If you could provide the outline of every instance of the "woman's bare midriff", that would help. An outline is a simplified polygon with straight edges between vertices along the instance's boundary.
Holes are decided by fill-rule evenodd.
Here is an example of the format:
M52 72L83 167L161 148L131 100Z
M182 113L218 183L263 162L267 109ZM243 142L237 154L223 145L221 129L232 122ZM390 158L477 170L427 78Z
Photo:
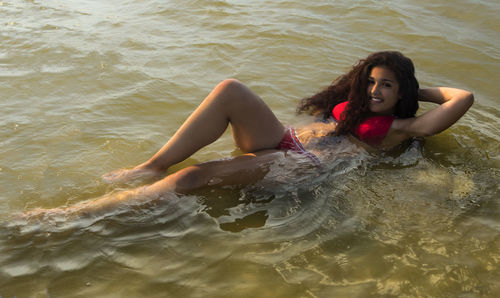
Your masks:
M303 145L307 145L313 139L324 137L332 134L335 130L336 126L335 122L331 121L332 122L315 122L302 127L296 128L297 136Z

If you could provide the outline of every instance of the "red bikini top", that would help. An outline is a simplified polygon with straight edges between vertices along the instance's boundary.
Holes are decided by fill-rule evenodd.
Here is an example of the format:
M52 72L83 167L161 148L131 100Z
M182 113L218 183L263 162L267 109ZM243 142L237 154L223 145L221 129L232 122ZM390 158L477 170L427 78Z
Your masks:
M355 130L355 134L360 140L369 144L379 144L384 139L388 132L394 119L394 116L379 115L366 118ZM333 117L338 121L342 118L343 121L345 118L345 114L342 114L344 111L348 102L346 101L336 105L333 109L332 112Z

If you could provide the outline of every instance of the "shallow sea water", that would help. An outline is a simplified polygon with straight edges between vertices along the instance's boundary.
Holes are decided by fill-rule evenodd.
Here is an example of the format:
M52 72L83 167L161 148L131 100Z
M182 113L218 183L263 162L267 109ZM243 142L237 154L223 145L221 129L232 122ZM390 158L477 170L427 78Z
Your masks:
M204 1L29 1L0 1L0 297L253 297L498 297L500 293L499 122L500 8L498 1ZM241 80L262 97L285 124L305 121L306 116L295 116L297 101L319 90L369 52L398 49L413 59L421 86L454 86L474 91L476 102L469 112L449 130L397 153L374 156L367 154L341 154L328 165L330 171L320 176L295 180L279 173L243 190L219 189L199 195L183 196L169 195L138 206L127 206L99 218L87 219L57 217L44 221L14 219L13 215L27 210L67 206L127 189L102 183L100 176L109 171L138 164L156 152L197 105L219 81L231 77ZM168 171L174 171L190 164L238 155L229 132L218 141ZM424 111L432 105L421 105Z

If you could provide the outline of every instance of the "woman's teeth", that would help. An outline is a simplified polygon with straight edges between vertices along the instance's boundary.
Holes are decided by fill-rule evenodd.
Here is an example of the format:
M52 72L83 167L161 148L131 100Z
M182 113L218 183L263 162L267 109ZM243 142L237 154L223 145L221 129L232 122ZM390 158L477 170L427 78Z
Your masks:
M382 102L382 99L377 98L373 98L373 97L370 99L376 102Z

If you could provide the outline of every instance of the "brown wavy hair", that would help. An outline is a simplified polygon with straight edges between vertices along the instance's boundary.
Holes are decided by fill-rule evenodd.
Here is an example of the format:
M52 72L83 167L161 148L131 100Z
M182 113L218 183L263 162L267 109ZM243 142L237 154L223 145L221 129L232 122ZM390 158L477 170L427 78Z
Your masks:
M367 58L358 61L349 72L335 79L332 84L313 96L302 99L297 108L298 113L306 112L313 115L318 115L326 119L331 116L331 112L334 106L347 100L348 102L344 115L344 120L340 120L335 131L336 135L351 133L364 119L370 115L369 104L369 99L367 90L368 86L368 78L373 68L377 66L382 66L394 72L399 84L399 92L401 97L396 106L394 116L397 118L407 118L414 117L418 107L418 96L419 84L415 76L415 69L411 60L396 50L371 53Z

